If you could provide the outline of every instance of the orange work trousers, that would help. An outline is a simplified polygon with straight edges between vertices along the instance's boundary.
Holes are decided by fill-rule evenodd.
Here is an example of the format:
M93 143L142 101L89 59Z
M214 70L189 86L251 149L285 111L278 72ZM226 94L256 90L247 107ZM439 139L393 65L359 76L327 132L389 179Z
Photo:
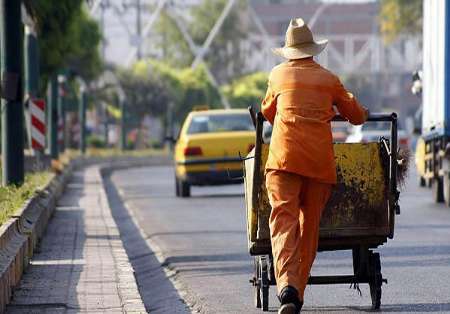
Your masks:
M269 221L271 236L272 251L274 260L274 267L278 293L287 285L293 286L298 291L300 300L303 300L304 293L315 257L317 252L319 236L319 225L322 212L331 194L332 185L324 183L293 173L277 170L268 170L266 177L266 185L272 210Z

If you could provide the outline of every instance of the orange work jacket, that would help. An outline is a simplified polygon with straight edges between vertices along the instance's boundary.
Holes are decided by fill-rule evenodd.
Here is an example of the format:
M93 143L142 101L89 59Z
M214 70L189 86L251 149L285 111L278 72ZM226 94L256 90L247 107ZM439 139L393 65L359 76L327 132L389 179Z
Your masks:
M325 183L336 184L336 170L332 140L331 126L330 122L336 114L334 107L350 122L356 125L364 123L367 118L368 111L358 103L355 97L344 88L338 77L318 64L311 58L291 60L274 67L270 73L267 92L261 108L263 115L273 126L269 155L266 165L266 170L270 169L283 170L318 180Z

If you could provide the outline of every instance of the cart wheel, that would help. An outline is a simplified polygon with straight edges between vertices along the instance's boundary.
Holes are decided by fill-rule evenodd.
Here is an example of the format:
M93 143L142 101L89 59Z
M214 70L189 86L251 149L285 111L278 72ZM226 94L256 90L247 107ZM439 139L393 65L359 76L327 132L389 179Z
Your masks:
M262 305L262 310L264 311L268 311L269 307L269 271L267 261L265 257L261 257L260 260L260 269L261 277L260 286L260 290Z
M253 281L254 287L254 304L256 308L261 308L261 293L260 286L261 280L259 262L259 258L255 257L254 260L254 277Z
M382 286L383 280L381 272L381 268L380 257L379 253L371 253L370 258L370 265L371 269L369 287L370 285L370 289L372 304L372 310L376 310L380 309L381 304Z
M447 206L450 207L450 173L445 173L443 179L443 189L444 201Z
M445 200L444 199L443 178L439 177L438 177L433 180L432 184L433 196L436 203L441 203Z

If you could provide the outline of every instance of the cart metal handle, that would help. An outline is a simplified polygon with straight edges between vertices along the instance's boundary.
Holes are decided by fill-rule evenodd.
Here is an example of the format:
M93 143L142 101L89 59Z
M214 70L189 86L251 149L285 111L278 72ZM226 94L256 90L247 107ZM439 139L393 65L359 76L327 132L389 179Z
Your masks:
M395 113L370 113L368 118L367 121L370 122L383 122L381 121L389 122L393 122L397 120L397 114ZM337 115L331 120L334 121L338 121L347 122L348 120L342 116L341 115Z

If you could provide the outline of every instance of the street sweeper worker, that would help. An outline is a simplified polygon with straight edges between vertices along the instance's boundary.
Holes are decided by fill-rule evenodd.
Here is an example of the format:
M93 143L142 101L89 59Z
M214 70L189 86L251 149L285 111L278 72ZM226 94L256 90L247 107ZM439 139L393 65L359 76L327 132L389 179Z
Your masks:
M327 40L315 41L310 30L301 18L291 20L287 30L285 47L273 49L275 53L288 60L274 67L270 73L267 92L261 108L263 115L273 126L273 130L268 159L266 165L266 185L272 210L269 222L277 288L281 306L278 313L299 313L303 304L304 292L316 254L318 245L320 217L337 179L330 122L336 114L336 110L351 123L355 125L363 124L368 119L368 110L359 104L355 97L344 88L338 77L315 62L313 57L319 54L327 45Z

